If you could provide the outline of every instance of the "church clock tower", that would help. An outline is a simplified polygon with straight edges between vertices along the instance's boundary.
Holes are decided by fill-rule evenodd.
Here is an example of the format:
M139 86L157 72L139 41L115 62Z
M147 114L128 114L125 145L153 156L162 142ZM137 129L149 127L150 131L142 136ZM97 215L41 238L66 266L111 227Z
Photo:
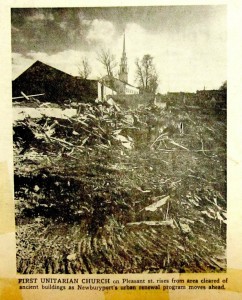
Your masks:
M123 51L120 64L119 78L120 80L126 82L127 84L128 80L128 73L127 62L127 58L125 50L125 35L124 33L123 44Z

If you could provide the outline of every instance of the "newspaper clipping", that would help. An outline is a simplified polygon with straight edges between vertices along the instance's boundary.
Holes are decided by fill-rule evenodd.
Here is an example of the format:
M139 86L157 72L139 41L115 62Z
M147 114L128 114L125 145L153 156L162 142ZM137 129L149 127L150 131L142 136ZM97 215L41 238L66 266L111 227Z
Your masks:
M88 2L46 1L19 1L1 3L1 71L1 123L0 242L0 298L4 300L23 299L242 299L241 216L240 158L241 148L239 132L241 107L239 102L241 59L238 55L242 40L239 26L241 2L198 1L195 6L192 2L176 1L171 5L163 1L153 1L149 3L117 1Z

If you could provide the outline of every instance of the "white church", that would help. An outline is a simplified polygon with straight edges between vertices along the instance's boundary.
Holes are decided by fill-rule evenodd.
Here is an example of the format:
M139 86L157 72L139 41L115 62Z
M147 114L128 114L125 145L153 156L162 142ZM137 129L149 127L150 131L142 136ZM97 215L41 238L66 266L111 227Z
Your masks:
M116 77L106 75L99 81L98 86L98 98L102 100L106 100L107 96L114 95L124 95L139 94L139 89L128 83L128 69L126 52L125 45L125 35L124 33L123 42L123 50L120 63L119 76L119 78L114 78Z

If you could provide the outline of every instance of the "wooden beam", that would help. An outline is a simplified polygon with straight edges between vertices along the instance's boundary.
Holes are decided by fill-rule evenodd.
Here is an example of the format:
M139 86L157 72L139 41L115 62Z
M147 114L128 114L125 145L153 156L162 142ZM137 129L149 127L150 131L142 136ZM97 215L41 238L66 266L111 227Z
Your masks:
M28 101L30 97L42 96L45 95L44 93L42 94L26 95L22 92L20 93L24 96L12 97L13 100L17 99L21 99L25 98L25 100L27 96L28 100L27 98Z

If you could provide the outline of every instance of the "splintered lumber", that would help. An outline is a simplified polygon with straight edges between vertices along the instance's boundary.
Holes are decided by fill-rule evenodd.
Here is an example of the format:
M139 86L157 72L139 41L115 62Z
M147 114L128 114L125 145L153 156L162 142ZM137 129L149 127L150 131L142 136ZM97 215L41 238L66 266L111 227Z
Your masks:
M165 204L170 197L171 196L167 196L163 198L150 205L146 207L145 208L146 211L154 211L161 206ZM161 197L156 197L159 198Z
M144 221L136 222L132 222L125 224L128 226L137 226L141 225L156 226L172 226L170 227L175 228L175 226L172 219L171 220L161 221Z
M52 137L49 137L51 140L56 141L60 143L63 143L68 145L72 147L73 147L75 146L71 143L64 140Z
M44 93L40 94L26 95L22 92L20 93L24 96L12 97L13 100L19 99L23 99L24 98L28 100L29 100L30 97L34 97L46 95Z
M166 133L163 133L159 135L151 145L150 147L152 147L156 142L160 141L160 137L161 138L164 136L166 136Z
M226 267L226 266L225 262L219 262L218 260L211 258L207 258L206 260L209 264L210 265L216 268L218 268L222 269Z
M27 100L29 100L29 98L25 93L21 91L21 95Z
M189 149L177 143L172 140L170 140L170 144L171 143L174 145L184 149L188 151L189 151Z
M190 114L195 123L186 118L186 110L174 114L168 110L162 114L154 109L154 114L157 120L156 129L183 121L189 134L181 136L174 130L174 134L164 136L151 128L146 122L153 109L147 107L115 113L104 105L86 105L76 116L64 118L42 116L38 118L30 118L26 115L25 119L16 121L14 125L15 179L15 187L17 243L16 256L18 273L33 274L39 273L60 274L86 273L99 274L155 273L204 272L224 272L226 268L226 257L224 252L226 247L226 204L225 143L220 136L213 134L222 129L218 122L223 116L207 115L203 113L195 115ZM128 113L133 115L135 124L128 126L125 117ZM216 159L210 160L201 153L201 152L216 154ZM26 127L32 132L30 144L26 135ZM213 127L214 133L204 129L203 124ZM132 145L132 149L127 151L124 144ZM24 146L28 146L27 151L21 152ZM157 136L157 140L150 146Z
M108 139L98 134L94 133L94 132L82 127L82 130L88 133L104 140L108 140ZM74 120L78 123L84 125L83 123L85 123L80 121L81 120ZM68 118L71 119L73 118ZM103 133L103 128L102 131Z

